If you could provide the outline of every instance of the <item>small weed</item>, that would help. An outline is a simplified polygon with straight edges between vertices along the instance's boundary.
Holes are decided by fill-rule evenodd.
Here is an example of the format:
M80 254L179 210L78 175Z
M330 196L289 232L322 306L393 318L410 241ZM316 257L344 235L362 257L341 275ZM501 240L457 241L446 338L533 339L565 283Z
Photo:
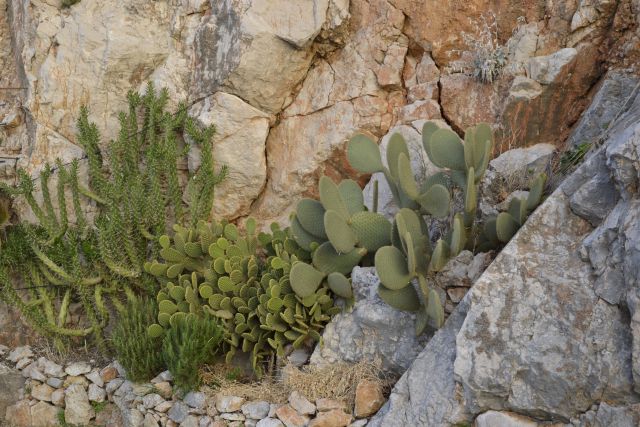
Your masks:
M65 411L62 409L60 409L57 414L57 418L58 424L62 427L72 427L66 422L65 415Z
M62 0L61 3L61 8L69 8L74 5L80 2L82 0Z
M243 375L242 371L239 367L235 367L228 372L226 373L225 378L229 381L238 381Z
M562 154L559 161L559 168L558 173L565 175L572 169L576 166L581 163L585 156L589 151L593 143L587 143L580 144L573 148L569 149Z
M99 402L92 401L91 404L96 414L97 414L103 411L107 405L107 401Z

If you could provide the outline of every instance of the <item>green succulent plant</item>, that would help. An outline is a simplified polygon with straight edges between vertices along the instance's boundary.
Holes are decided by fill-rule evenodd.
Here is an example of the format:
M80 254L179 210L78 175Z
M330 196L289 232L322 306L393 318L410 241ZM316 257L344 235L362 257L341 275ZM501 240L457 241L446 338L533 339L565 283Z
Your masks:
M164 285L157 296L159 307L158 323L150 326L148 331L151 336L158 336L189 313L196 315L211 315L221 320L225 331L223 347L228 363L238 351L250 353L253 367L258 376L262 374L263 361L275 353L282 356L288 343L295 348L321 340L320 332L339 308L334 306L327 286L319 286L297 292L291 284L290 275L296 265L307 265L300 260L309 261L311 256L292 239L290 229L283 230L273 223L270 233L256 233L256 222L250 218L246 223L246 232L240 232L236 226L225 221L210 223L200 222L193 228L175 227L174 239L164 236L160 238L162 262L155 261L145 265L146 270L157 276Z
M417 313L416 333L421 334L428 325L438 328L444 320L443 306L438 293L430 284L435 274L444 268L449 259L456 256L463 250L489 250L510 239L524 221L529 211L539 204L544 185L544 176L539 177L532 187L528 200L514 200L508 211L485 221L483 227L477 216L478 186L486 171L492 154L494 139L489 124L481 124L467 129L463 140L452 130L440 128L435 122L425 122L422 134L423 149L433 164L441 168L440 172L428 177L420 185L414 178L406 142L400 134L394 134L389 141L386 153L388 167L384 166L379 148L374 141L363 135L357 135L350 140L347 151L350 164L362 173L382 173L387 181L399 210L395 217L391 235L391 245L381 247L375 255L375 266L381 282L378 291L380 297L390 305L401 310L412 311ZM450 217L450 229L433 244L425 219L426 214L437 218ZM335 233L342 239L334 244L335 248L346 249L351 248L353 238L342 223L337 222L334 214L330 218L338 224ZM451 213L452 202L451 191L457 187L463 191L463 207L461 212Z
M323 176L319 182L320 200L302 199L298 204L295 212L291 217L291 228L293 237L300 246L312 253L311 263L299 262L293 265L291 273L291 285L298 294L308 294L325 285L335 294L346 299L351 299L353 295L348 276L353 268L361 262L365 256L374 254L381 247L390 244L391 223L380 213L366 211L362 191L355 181L347 179L336 185L330 178Z

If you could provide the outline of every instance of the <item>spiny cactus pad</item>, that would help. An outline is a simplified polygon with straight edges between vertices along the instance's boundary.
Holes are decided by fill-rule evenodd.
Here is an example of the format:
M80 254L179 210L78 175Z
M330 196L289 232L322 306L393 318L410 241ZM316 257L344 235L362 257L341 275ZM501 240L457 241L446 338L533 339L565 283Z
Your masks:
M358 134L351 138L347 147L347 156L349 162L353 168L363 173L372 173L381 172L384 168L381 158L378 145L372 140L364 135Z

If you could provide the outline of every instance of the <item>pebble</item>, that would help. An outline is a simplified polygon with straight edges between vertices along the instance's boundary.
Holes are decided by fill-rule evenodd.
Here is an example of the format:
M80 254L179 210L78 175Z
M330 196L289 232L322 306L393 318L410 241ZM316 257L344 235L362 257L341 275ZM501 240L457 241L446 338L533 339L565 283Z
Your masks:
M54 377L61 378L65 376L65 373L62 366L58 364L43 357L38 359L38 367L42 370L44 374L50 377Z
M259 420L265 418L269 415L270 409L270 404L265 401L256 401L252 402L249 402L243 405L242 405L241 409L244 415L248 418L255 419Z
M78 376L89 373L91 370L91 366L86 362L76 362L67 366L65 369L66 374L70 376Z
M95 384L90 384L88 390L88 397L90 401L96 402L101 403L99 402L104 402L106 398L106 393L104 389Z
M58 378L52 377L47 379L47 384L57 389L61 388L63 385L63 380Z
M204 393L200 392L188 392L183 399L184 403L185 403L191 407L197 409L204 409L206 402L206 397Z
M104 387L104 382L98 370L92 370L91 372L86 375L86 378L94 384L100 387Z
M296 391L293 391L289 397L289 403L293 409L295 409L299 414L306 415L311 415L315 414L316 410L316 406L304 397L303 395Z
M222 413L226 413L235 412L241 410L242 405L245 403L245 399L240 397L233 396L216 395L216 407L218 411Z
M153 408L159 405L165 401L159 394L155 393L151 393L144 396L142 400L144 407L148 409Z
M182 402L176 401L172 406L167 415L171 420L175 422L180 423L185 420L188 415L188 406Z
M20 360L24 358L29 358L33 356L33 353L30 346L22 346L16 348L12 351L10 352L8 357L7 358L10 362L16 363Z

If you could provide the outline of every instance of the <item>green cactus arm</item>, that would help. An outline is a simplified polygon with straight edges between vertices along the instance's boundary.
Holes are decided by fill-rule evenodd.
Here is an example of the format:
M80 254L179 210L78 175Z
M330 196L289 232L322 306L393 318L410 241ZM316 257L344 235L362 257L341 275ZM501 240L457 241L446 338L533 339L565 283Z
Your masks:
M364 211L364 199L362 190L356 182L350 179L344 179L338 186L339 192L344 203L347 208L348 212L352 215L356 213Z
M325 229L330 242L339 253L348 253L354 249L356 242L356 236L351 227L343 217L333 210L328 210L325 212L324 219Z
M410 156L404 137L399 133L394 133L390 138L387 147L387 163L389 168L389 172L395 181L399 179L399 174L398 161L401 154L404 154L408 159Z
M465 247L467 238L466 235L466 231L463 220L462 215L458 213L454 216L453 227L451 235L451 241L449 242L450 250L450 256L453 257L457 256Z
M520 226L516 220L509 213L503 212L497 216L496 223L496 231L497 237L501 242L506 243L513 237L518 230Z
M445 217L449 214L450 206L450 194L447 188L440 184L434 184L424 193L419 195L417 201L425 212L435 217L441 218Z
M403 311L416 312L420 307L420 299L413 286L405 286L404 288L397 290L391 290L382 285L378 287L378 296L386 303L392 307Z
M372 173L381 172L385 169L382 162L378 145L374 141L362 134L358 134L351 138L347 146L347 157L350 164L353 168L363 173Z
M450 249L448 244L443 239L439 239L433 252L429 266L429 271L436 272L441 271L449 260Z
M467 184L465 190L464 211L465 227L470 228L473 224L475 219L477 206L477 192L476 190L474 169L473 167L468 170L467 175Z
M327 280L330 289L337 295L343 298L348 299L353 298L353 291L350 280L342 274L337 272L335 272L328 275Z
M386 246L379 249L375 255L375 265L377 274L385 288L391 290L399 290L407 287L410 283L412 277L408 269L408 263L407 259L404 255L398 248L391 246Z
M300 223L294 213L290 220L290 228L294 239L298 245L302 248L307 251L311 251L312 245L315 243L323 243L325 239L320 238L309 233Z
M325 209L319 201L308 198L304 198L299 201L296 208L296 217L301 225L309 234L320 237L323 241L327 239L326 232L324 226L324 217Z
M319 188L320 200L325 210L332 210L336 212L345 219L348 220L351 216L343 200L338 187L328 176L321 176L319 183Z
M341 254L337 252L330 242L325 242L317 248L313 255L313 265L319 270L327 275L333 272L339 272L343 274L349 274L353 268L359 263L363 256L367 253L366 249L360 248L356 248L350 252L345 254Z
M299 297L304 298L313 295L325 278L325 274L317 270L311 265L301 262L297 262L292 266L290 274L291 285L293 290Z
M434 289L430 289L427 301L426 310L427 315L432 322L435 328L440 328L444 323L444 309L441 301L438 294Z
M534 181L530 188L526 203L526 207L529 212L535 209L540 203L544 189L547 177L545 173L541 173Z
M363 248L369 253L373 253L383 246L390 245L391 227L391 223L381 214L366 211L357 213L351 218L351 227L357 239L357 243L358 247Z
M434 133L440 128L434 121L428 121L424 123L422 130L422 141L423 147L427 155L431 159L432 155L430 149L431 151L430 141Z
M429 157L432 162L439 167L462 171L466 170L464 155L464 147L458 135L454 132L448 129L439 129L433 133L430 142L430 148L427 153L431 153Z
M527 211L527 201L517 197L513 197L509 204L508 211L507 211L510 216L515 219L519 226L523 226L522 225L526 219Z
M409 198L415 200L418 198L419 194L418 186L413 175L410 162L408 158L404 153L400 153L398 157L397 174L398 172L398 180L402 189Z

